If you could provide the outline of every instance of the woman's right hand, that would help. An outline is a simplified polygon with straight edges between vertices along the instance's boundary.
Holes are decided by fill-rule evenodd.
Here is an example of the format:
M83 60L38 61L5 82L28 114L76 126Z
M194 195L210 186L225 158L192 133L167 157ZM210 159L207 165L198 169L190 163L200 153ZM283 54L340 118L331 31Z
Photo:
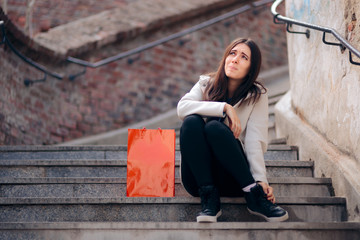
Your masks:
M275 203L275 197L273 192L273 188L266 183L264 182L258 182L259 185L262 186L264 193L266 194L267 200L271 201L274 205Z
M230 104L226 103L224 107L224 111L229 119L229 127L233 133L235 138L237 138L240 136L241 130L241 125L240 120L237 115L235 109Z

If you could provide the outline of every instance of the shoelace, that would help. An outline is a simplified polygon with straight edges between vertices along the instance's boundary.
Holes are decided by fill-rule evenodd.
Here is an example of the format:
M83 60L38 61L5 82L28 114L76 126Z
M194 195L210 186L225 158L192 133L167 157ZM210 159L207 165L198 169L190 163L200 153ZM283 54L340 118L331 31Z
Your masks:
M267 197L262 197L260 198L261 204L261 205L265 207L266 209L270 209L271 208L276 207L276 204L274 204L270 201L265 198Z

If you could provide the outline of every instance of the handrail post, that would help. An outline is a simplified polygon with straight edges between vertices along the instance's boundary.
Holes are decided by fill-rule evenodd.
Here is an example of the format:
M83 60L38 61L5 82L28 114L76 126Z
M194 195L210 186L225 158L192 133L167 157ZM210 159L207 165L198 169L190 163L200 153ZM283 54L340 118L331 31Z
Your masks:
M353 52L349 51L349 60L352 64L360 66L360 62L357 62L353 61L352 57L352 53Z
M339 43L328 42L326 39L326 32L323 32L323 36L322 39L323 43L328 45L339 46L342 52L343 52L347 49L346 48L343 44ZM350 53L352 52L350 51L349 51Z
M1 46L4 42L5 44L5 32L4 25L4 21L0 21L0 26L2 35L2 39L1 39L0 44Z
M275 15L273 19L274 24L286 24L286 22L281 21L277 20L277 16L279 15Z
M70 81L74 81L75 79L76 78L80 76L85 74L87 70L87 69L86 65L84 68L83 66L83 70L77 73L69 75L68 78Z
M286 28L287 32L295 34L305 34L308 39L310 36L310 32L308 28L305 32L290 31L292 30L290 30L291 24L292 23L287 23L287 27Z
M47 74L45 71L44 74L43 78L34 80L26 78L25 77L24 84L27 88L28 87L35 83L40 82L45 82L47 78Z

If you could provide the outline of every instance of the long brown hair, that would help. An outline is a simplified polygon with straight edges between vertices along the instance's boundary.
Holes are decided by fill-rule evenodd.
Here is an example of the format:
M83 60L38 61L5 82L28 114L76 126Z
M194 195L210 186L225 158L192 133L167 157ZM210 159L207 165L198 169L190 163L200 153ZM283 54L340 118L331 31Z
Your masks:
M235 92L234 95L230 101L230 105L234 105L241 100L245 99L250 92L250 99L255 103L260 97L261 93L266 93L266 89L261 83L256 80L260 71L261 63L261 53L259 48L253 40L249 38L238 38L228 45L221 60L217 71L212 73L208 74L211 78L211 80L207 86L204 93L204 99L208 101L226 101L228 97L228 78L225 73L225 61L229 54L232 49L237 45L241 43L245 44L250 48L251 52L251 64L249 72Z

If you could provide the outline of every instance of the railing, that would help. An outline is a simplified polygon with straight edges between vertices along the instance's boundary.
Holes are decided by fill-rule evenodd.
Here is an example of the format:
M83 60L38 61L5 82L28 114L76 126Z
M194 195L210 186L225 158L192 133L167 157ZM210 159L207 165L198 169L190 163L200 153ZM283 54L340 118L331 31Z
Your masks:
M284 1L282 0L276 0L273 4L271 8L271 11L274 16L274 23L279 24L286 24L287 26L287 31L290 33L301 34L305 34L308 39L310 36L310 32L308 29L304 32L294 32L290 30L291 24L298 25L304 27L324 32L323 33L322 41L326 44L329 45L341 46L340 47L343 52L346 49L350 50L349 51L349 62L355 65L360 65L360 62L355 62L352 58L352 54L356 55L359 59L360 57L360 51L358 50L354 47L347 41L334 29L304 22L293 19L280 15L276 10L279 5ZM340 43L335 43L326 41L326 33L332 34Z
M100 67L110 63L116 61L123 59L132 55L137 54L146 50L160 45L175 39L179 38L207 27L224 20L228 19L246 11L257 8L274 1L272 0L260 0L243 6L227 13L204 22L179 32L155 41L146 44L136 48L116 55L99 61L94 63L72 57L67 57L66 61L70 63L76 64L84 67L83 71L78 73L67 76L60 74L52 72L47 69L43 66L35 62L21 54L12 44L8 39L6 35L4 23L0 21L0 26L2 30L3 39L0 45L3 43L7 44L14 53L24 61L40 71L44 73L44 78L35 80L25 79L23 83L27 86L33 85L33 83L46 81L48 75L54 78L61 80L67 78L73 81L77 77L83 74L85 74L87 67L94 68Z
M0 21L0 25L3 38L1 39L0 44L1 46L4 42L5 44L5 33L4 26L3 28L4 22L2 21Z
M32 83L45 81L48 75L60 80L64 78L65 77L57 73L52 72L48 70L43 66L35 62L29 58L28 58L18 51L9 40L7 37L5 29L4 22L0 20L0 24L2 35L2 40L0 43L0 45L5 44L20 58L27 63L33 67L44 73L44 77L41 79L35 80L25 79L23 83L27 86L31 85Z

